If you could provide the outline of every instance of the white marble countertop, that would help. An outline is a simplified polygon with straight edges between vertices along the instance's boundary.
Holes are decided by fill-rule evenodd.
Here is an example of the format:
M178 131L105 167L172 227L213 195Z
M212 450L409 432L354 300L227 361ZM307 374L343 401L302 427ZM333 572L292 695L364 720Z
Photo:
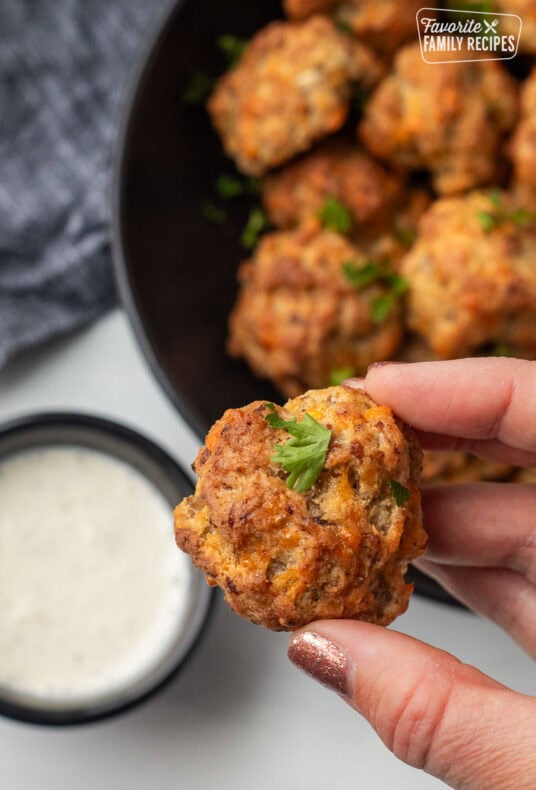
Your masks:
M153 790L202 790L216 787L220 790L314 790L362 788L413 790L443 786L439 782L398 762L383 746L370 727L335 696L301 675L286 659L286 635L267 632L238 619L220 601L204 638L188 665L170 686L144 705L116 719L76 729L46 729L0 719L0 786L5 790ZM83 410L120 420L155 439L184 464L192 462L199 443L160 391L140 355L123 314L118 309L91 328L20 358L0 374L0 420L43 409ZM535 693L534 664L498 628L465 612L414 596L408 613L398 620L396 628L443 648L520 691Z

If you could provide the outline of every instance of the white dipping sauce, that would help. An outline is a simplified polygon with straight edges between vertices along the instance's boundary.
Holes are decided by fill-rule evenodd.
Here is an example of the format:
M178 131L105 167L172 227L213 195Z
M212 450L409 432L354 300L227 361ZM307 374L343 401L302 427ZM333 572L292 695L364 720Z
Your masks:
M184 618L191 572L186 556L175 548L170 505L152 484L128 464L94 450L64 446L19 453L0 462L0 687L54 703L79 703L122 690L149 672L170 647Z

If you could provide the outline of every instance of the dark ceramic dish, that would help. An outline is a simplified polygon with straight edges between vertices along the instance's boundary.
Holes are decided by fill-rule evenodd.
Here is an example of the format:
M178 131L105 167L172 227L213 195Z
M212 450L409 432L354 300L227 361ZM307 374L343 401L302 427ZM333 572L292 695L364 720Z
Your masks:
M281 16L280 2L245 3L240 0L190 0L178 4L152 35L133 80L124 115L116 163L114 194L114 258L120 294L148 362L168 396L201 438L224 410L258 399L281 401L281 397L267 382L254 378L245 364L230 359L225 352L227 320L236 295L236 267L247 254L239 241L250 207L246 198L225 203L226 219L221 225L206 218L202 207L215 200L215 181L220 174L234 173L232 163L224 154L203 107L193 107L184 102L184 94L194 74L219 75L227 65L216 43L224 33L247 38L271 20ZM418 592L449 603L453 600L435 583L412 570Z
M150 481L162 494L172 507L185 496L191 495L193 488L191 482L171 457L155 444L140 434L114 422L82 414L64 413L47 413L29 416L0 426L0 461L15 453L55 445L85 447L105 453L131 465ZM189 599L186 617L171 646L151 671L122 691L97 697L89 703L76 706L69 702L50 704L3 689L0 682L0 714L25 722L50 725L75 725L103 719L127 710L151 696L174 676L189 656L197 643L206 624L214 597L200 572L194 570L188 592Z

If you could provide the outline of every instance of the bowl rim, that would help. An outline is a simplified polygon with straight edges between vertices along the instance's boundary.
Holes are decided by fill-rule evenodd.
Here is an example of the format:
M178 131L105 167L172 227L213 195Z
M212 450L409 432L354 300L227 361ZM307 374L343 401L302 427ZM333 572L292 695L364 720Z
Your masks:
M116 703L113 698L101 703L84 702L79 708L68 709L46 708L46 702L34 707L31 703L11 701L0 696L0 715L25 723L60 727L87 724L108 719L124 713L146 701L170 683L185 666L200 643L214 612L216 596L216 590L209 590L184 651L178 660L172 662L155 681L133 697L125 699L119 692ZM32 432L40 428L51 429L58 428L81 429L101 435L114 437L124 444L131 446L153 461L169 479L175 478L186 488L193 490L193 483L180 464L156 442L134 429L114 420L84 412L70 411L45 411L25 414L0 423L0 460L18 452L24 452L37 446L44 447L45 443L30 443L25 447L8 451L3 457L1 453L2 445L7 438ZM84 440L63 440L57 444L85 447ZM103 452L113 457L113 453L93 448L97 452ZM158 488L158 484L151 480L153 486Z

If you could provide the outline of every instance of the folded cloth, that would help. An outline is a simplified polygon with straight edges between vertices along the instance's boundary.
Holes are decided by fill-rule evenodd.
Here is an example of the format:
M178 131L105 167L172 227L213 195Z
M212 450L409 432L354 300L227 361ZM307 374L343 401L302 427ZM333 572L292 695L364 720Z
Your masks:
M2 0L0 35L0 367L18 351L90 321L112 305L115 298L110 251L109 185L113 147L122 92L145 31L157 15L165 11L170 0Z

